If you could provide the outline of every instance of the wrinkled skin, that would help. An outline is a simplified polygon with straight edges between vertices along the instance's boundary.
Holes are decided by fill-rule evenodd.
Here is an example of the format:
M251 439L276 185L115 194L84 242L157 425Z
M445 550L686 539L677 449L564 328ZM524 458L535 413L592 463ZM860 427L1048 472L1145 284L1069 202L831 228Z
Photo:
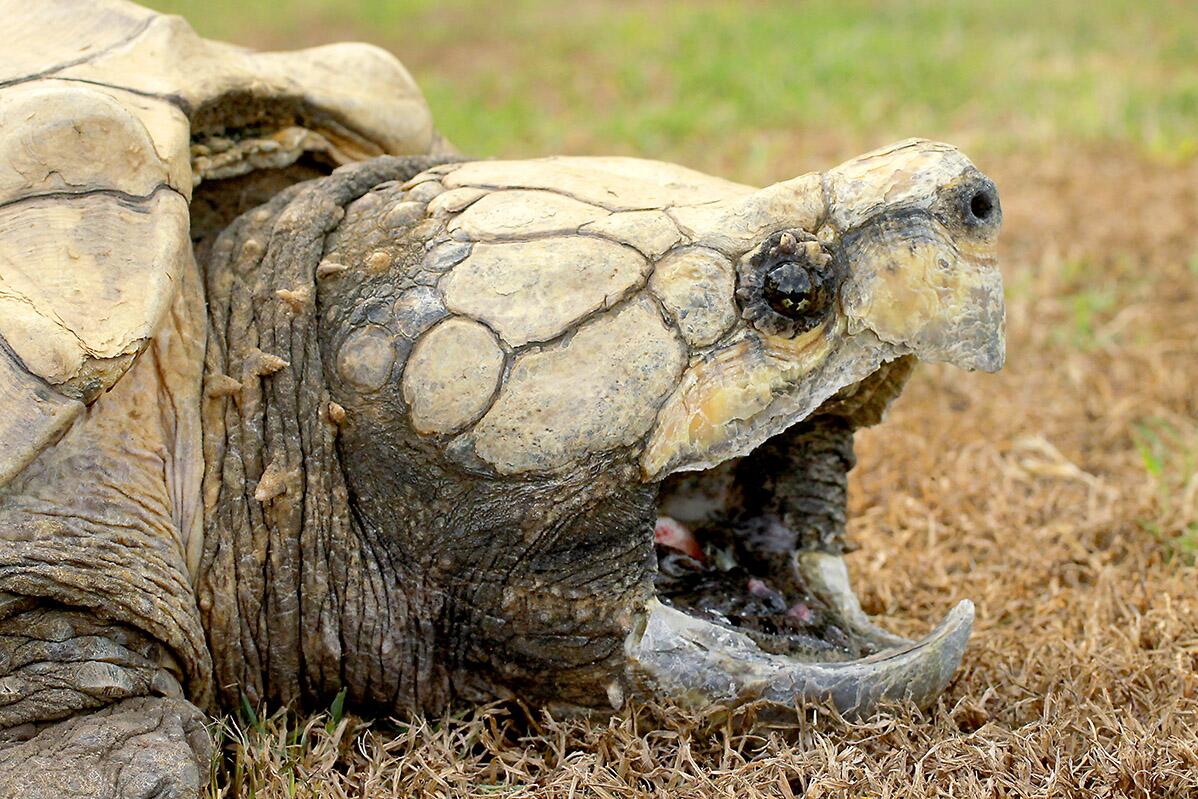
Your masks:
M208 750L198 711L257 701L317 706L344 689L350 705L372 714L438 710L451 704L511 696L563 710L608 711L635 693L686 702L827 699L854 713L887 699L931 700L957 667L972 616L966 602L919 646L869 625L843 577L845 472L852 466L851 431L879 420L918 357L989 371L1002 365L1002 297L993 251L1001 216L992 184L950 146L914 141L883 150L833 169L756 191L667 165L623 159L464 163L384 157L282 190L259 209L194 230L203 283L187 287L153 357L160 366L133 372L97 405L88 426L8 487L0 516L29 548L9 554L25 582L0 584L0 613L0 767L0 795L27 795L42 774L52 795L193 796L205 778ZM104 495L115 486L140 485L139 508L173 501L143 475L184 471L169 413L145 413L145 396L164 396L155 379L177 357L204 370L199 531L165 547L152 526ZM95 580L66 581L28 565L49 549L80 562L108 558ZM697 536L691 563L655 540L655 522L668 515ZM121 436L166 461L117 473ZM86 539L73 534L64 501L95 508ZM115 476L71 498L64 481L85 471ZM76 612L128 596L111 614ZM193 333L206 306L207 341Z

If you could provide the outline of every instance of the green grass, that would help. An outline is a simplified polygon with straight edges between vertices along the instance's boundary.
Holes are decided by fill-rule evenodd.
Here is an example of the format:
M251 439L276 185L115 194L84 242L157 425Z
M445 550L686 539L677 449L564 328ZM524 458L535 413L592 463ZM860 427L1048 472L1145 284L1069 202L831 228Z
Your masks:
M466 151L484 155L603 150L682 158L703 167L731 161L737 171L755 177L779 157L816 141L843 140L848 148L913 135L947 138L975 147L1004 149L1057 140L1129 143L1151 155L1176 160L1198 154L1198 4L1187 1L1049 0L874 2L847 0L748 2L561 2L517 0L499 6L479 0L439 4L426 0L149 0L156 7L184 14L204 34L261 46L288 47L353 37L378 43L401 56L423 86L443 130Z
M256 796L268 783L285 786L285 794L294 797L300 784L305 782L318 761L334 763L342 756L353 731L363 731L367 725L359 720L348 718L344 711L346 692L344 688L335 697L326 711L303 719L285 706L270 711L261 705L256 709L243 693L237 715L216 720L211 729L215 742L207 796L214 798L221 796L221 786L229 787L233 796Z

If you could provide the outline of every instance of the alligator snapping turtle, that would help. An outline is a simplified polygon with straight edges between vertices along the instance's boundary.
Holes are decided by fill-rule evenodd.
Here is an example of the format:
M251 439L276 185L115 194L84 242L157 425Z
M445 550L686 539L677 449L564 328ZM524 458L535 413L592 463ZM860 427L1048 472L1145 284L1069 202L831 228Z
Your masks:
M209 748L201 711L248 701L320 703L344 689L352 706L382 714L511 696L566 709L618 708L631 693L698 703L829 698L848 713L903 696L925 703L943 689L963 653L973 609L964 601L924 640L914 643L876 628L859 608L841 559L853 430L877 422L919 358L991 372L1003 362L1001 282L993 254L1001 217L995 186L952 146L913 140L759 190L667 164L625 157L466 162L444 146L410 77L390 55L346 44L289 54L258 54L201 40L180 20L116 1L2 3L11 34L0 68L0 795L184 796L201 787Z

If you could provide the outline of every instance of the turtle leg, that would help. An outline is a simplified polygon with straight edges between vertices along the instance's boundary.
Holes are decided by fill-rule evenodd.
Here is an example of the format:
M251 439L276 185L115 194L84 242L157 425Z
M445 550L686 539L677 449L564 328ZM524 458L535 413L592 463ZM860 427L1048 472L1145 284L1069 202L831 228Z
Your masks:
M119 701L93 713L46 725L30 724L0 732L0 796L4 799L89 799L98 798L193 799L206 784L211 761L211 739L204 725L204 715L186 700L161 697L142 697Z
M58 443L46 449L0 492L0 797L195 797L208 779L211 747L201 710L211 702L210 658L187 568L188 539L200 520L198 415L202 334L189 320L187 296L202 315L197 286L182 285L178 303L161 332L113 389L95 400Z
M174 659L157 640L128 625L103 621L94 612L82 611L40 599L0 594L0 799L21 797L194 798L207 781L211 760L211 744L201 711L187 700L174 670Z

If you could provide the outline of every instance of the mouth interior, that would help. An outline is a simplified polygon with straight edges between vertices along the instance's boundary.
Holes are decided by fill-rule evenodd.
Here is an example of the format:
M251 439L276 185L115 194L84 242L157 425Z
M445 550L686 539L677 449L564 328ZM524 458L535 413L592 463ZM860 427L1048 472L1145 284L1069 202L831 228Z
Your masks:
M665 480L660 490L655 534L658 563L656 590L659 601L698 619L735 630L751 638L763 652L809 662L838 662L858 660L911 643L876 627L864 615L844 575L840 556L851 549L845 539L847 476L855 464L851 442L856 428L877 422L910 373L914 360L904 358L888 363L863 380L839 392L807 418L763 443L749 454L704 471L676 473Z

